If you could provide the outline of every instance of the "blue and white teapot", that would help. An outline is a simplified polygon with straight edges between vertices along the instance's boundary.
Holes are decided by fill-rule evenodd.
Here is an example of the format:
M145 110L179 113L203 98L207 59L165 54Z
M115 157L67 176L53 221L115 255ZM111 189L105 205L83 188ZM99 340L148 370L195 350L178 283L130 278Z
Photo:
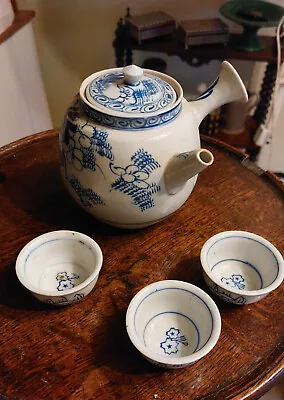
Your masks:
M67 188L74 199L87 211L95 217L111 225L126 228L135 228L144 227L160 221L174 212L186 201L193 189L199 172L213 163L213 156L208 150L200 149L199 124L208 113L223 104L234 101L247 101L247 92L238 74L228 62L224 61L218 78L203 94L194 101L188 102L183 98L183 91L179 83L171 77L156 71L142 69L133 65L122 68L109 69L93 74L84 80L80 88L80 92L67 111L60 135L60 146L63 178Z

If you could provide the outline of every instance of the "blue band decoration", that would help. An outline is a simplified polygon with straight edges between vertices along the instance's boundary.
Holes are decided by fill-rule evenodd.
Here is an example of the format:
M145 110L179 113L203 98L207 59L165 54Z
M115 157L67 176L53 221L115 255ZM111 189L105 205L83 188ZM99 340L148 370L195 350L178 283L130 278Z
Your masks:
M217 84L220 78L218 77L202 94L197 98L194 100L193 101L203 100L208 97L213 93L214 89L214 88Z
M152 128L158 126L160 126L171 121L177 117L182 107L181 103L172 109L164 113L155 116L141 117L119 117L105 114L94 109L90 107L85 103L81 100L81 106L84 111L89 118L103 125L110 127L114 129L135 130Z

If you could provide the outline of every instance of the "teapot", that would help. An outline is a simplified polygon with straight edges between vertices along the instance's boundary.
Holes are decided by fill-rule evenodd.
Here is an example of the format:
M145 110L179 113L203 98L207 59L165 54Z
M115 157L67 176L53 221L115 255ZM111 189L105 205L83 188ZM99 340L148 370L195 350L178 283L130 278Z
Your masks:
M187 200L195 185L198 174L213 163L213 156L211 152L201 148L198 127L203 118L214 109L226 103L239 100L244 102L248 99L246 90L238 74L229 62L224 61L218 78L194 101L187 102L183 97L182 87L175 79L163 73L130 65L123 68L113 68L92 74L82 82L79 92L68 109L60 132L59 141L61 160L61 169L63 180L70 194L80 206L96 218L108 224L127 229L141 228L158 222L175 212Z

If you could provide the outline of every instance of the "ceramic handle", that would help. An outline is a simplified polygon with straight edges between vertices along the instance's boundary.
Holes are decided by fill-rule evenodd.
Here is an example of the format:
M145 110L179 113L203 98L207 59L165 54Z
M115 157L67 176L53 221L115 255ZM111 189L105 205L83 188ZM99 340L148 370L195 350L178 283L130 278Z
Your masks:
M125 83L131 85L136 85L142 79L143 75L143 69L135 65L128 65L130 66L126 66L123 70L124 78Z

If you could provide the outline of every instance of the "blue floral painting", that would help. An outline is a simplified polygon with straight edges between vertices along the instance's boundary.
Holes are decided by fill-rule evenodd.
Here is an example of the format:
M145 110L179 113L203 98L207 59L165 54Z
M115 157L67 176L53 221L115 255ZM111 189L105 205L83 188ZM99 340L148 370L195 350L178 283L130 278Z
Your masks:
M73 273L61 272L57 274L56 279L58 282L57 289L58 291L62 291L68 289L74 288L75 286L73 280L79 279L79 275Z
M77 96L74 102L69 108L67 112L67 116L73 121L77 120L80 114L80 103L79 96Z
M50 305L63 305L77 302L83 299L84 298L84 294L82 293L77 293L75 294L74 294L73 298L72 298L68 300L65 296L63 296L57 300L56 301L52 299L47 299L45 302Z
M69 121L67 121L64 136L64 141L66 148L65 150L67 162L72 165L75 169L79 171L85 168L95 171L98 166L96 156L105 157L112 161L113 159L112 148L108 141L108 134L106 131L95 128L97 127L90 126L93 134L89 136L84 133L84 128L89 124L80 125L76 125Z
M241 305L242 304L246 304L246 300L245 297L241 296L234 296L228 292L226 292L221 289L216 285L212 286L213 285L208 285L208 286L210 290L221 298L230 303Z
M121 73L108 73L95 79L90 85L88 89L93 101L103 106L108 109L118 111L125 113L133 112L138 113L151 113L158 110L163 109L172 103L175 95L170 85L158 77L145 78L146 76L135 85L128 85L123 80L124 75ZM114 84L118 90L114 92L110 91L108 92L109 87ZM109 96L113 94L113 98Z
M118 190L132 197L133 204L138 206L142 212L154 206L153 194L159 192L161 188L157 183L149 182L150 173L161 166L147 151L140 149L131 157L131 163L125 167L117 166L110 162L110 168L113 173L119 177L111 185L112 189Z
M235 288L235 287L241 290L243 290L245 287L245 280L241 274L232 274L231 277L225 278L227 277L222 277L221 280L225 285L230 287Z
M165 354L175 354L178 352L180 343L181 343L186 346L188 346L188 342L185 336L184 335L180 335L180 330L172 327L167 331L166 332L166 339L160 343L160 346L163 350Z
M74 190L79 198L82 205L87 207L91 207L91 208L95 205L101 204L105 204L101 197L90 188L84 188L81 184L79 180L74 176L70 176L72 177L68 177L68 180Z

